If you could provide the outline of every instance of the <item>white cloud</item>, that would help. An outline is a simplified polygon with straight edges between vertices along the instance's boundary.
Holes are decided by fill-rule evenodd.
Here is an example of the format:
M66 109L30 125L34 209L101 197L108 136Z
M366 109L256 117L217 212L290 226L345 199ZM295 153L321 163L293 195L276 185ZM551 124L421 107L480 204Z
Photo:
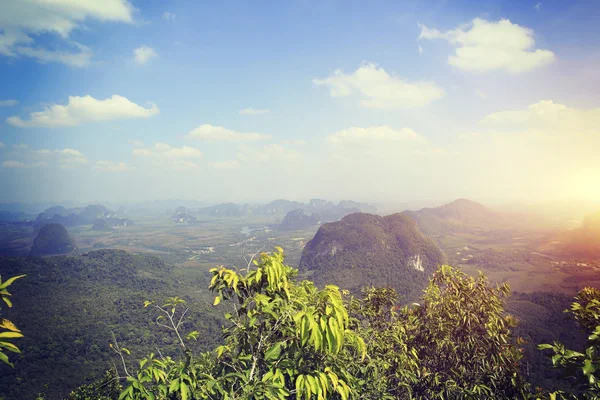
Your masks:
M269 139L271 136L267 134L257 133L242 133L227 129L223 127L208 125L210 124L203 124L192 131L185 137L205 140L211 142L224 142L243 143L252 142Z
M481 122L487 126L498 128L504 130L535 130L541 132L546 135L561 134L573 138L578 135L596 136L600 137L600 108L588 109L582 109L570 107L550 100L543 100L528 106L526 110L516 110L504 111L493 113L485 117Z
M39 162L39 166L45 165L49 162L54 161L62 168L72 168L83 164L87 164L88 161L85 155L79 151L69 148L56 150L42 149L29 151L26 155L26 157L31 158Z
M407 142L422 143L427 142L425 138L409 128L403 128L399 130L395 130L387 126L380 126L367 128L353 127L347 129L338 131L333 134L326 137L326 141L332 144L369 144L387 142Z
M419 54L423 54L424 52L424 50L421 45L418 45L418 52Z
M91 122L115 120L119 119L149 117L160 112L159 108L154 104L149 108L145 108L130 101L126 98L115 94L111 97L103 100L98 100L88 95L83 97L75 96L70 96L67 105L61 105L55 104L47 108L43 111L29 113L30 120L24 120L16 116L10 117L6 120L11 125L22 128L35 127L46 127L51 128L65 126L76 126L86 122Z
M57 62L76 67L85 67L89 64L93 55L92 51L87 47L77 43L73 43L80 51L76 53L65 51L52 51L41 48L21 47L17 48L16 50L19 55L23 55L37 59L41 63Z
M24 168L28 166L22 162L13 160L7 160L2 163L2 167L7 168Z
M9 160L4 166L8 168L31 168L38 167L57 166L61 168L71 168L87 164L88 161L85 155L79 151L69 148L53 150L48 149L30 150L28 145L20 144L13 146L16 150L13 154L17 160Z
M162 19L166 21L171 21L175 20L176 16L176 14L169 12L165 11L162 15Z
M539 4L538 2L535 6L535 8L536 10L540 10L542 5L541 1Z
M366 63L349 75L341 70L336 70L331 77L320 79L314 79L312 83L329 87L331 97L338 97L357 96L360 100L361 107L370 108L391 109L412 106L417 107L426 105L444 96L446 91L433 82L421 81L409 82L401 78L390 75L382 68L373 63Z
M121 172L130 170L134 169L132 167L123 162L118 162L107 160L96 161L94 168L101 171L110 172Z
M235 169L239 167L239 161L235 160L228 160L226 161L212 162L208 164L213 168L221 170L226 170Z
M470 23L445 32L422 26L419 39L442 39L456 46L456 52L454 56L449 56L448 63L464 71L475 72L486 72L494 70L505 70L511 73L518 73L527 71L553 63L556 58L553 52L549 50L535 49L534 33L532 29L514 24L505 18L494 23L477 17Z
M19 104L20 103L16 100L1 100L0 103L0 107L14 106Z
M135 49L134 52L135 62L141 65L145 64L151 60L152 59L157 57L157 54L153 48L143 45L140 47Z
M0 143L0 149L5 147L5 144L1 142Z
M127 0L104 0L100 2L92 0L62 0L58 1L40 0L0 0L0 32L0 55L15 58L22 56L31 57L41 62L58 62L77 67L83 67L88 65L92 56L91 50L80 44L69 40L69 36L72 31L81 27L86 20L96 20L102 22L117 22L132 23L134 8ZM78 48L77 52L45 49L35 45L38 34L53 33L59 35L62 44Z
M239 111L239 114L244 115L262 115L267 114L271 112L269 109L259 109L247 108Z
M198 149L189 146L177 147L173 147L165 143L155 143L154 146L146 148L137 148L133 150L133 155L152 160L174 161L175 160L191 160L200 159L203 157L203 153Z

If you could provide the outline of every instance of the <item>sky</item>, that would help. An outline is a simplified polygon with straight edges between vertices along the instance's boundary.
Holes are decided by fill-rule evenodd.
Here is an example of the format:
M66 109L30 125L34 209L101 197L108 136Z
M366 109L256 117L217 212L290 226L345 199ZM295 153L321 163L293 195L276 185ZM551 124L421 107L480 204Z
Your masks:
M281 198L305 201L311 198L381 202L433 201L460 198L530 201L581 198L600 201L600 3L596 1L422 0L387 1L307 0L272 1L86 0L0 0L0 202L97 201L121 202L176 198L206 201L258 202Z

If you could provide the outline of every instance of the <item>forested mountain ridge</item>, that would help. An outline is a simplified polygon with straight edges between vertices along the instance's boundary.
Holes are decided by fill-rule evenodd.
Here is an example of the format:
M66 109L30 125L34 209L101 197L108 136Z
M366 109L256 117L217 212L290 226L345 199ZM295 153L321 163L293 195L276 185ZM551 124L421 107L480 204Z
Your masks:
M27 350L12 357L15 369L0 364L0 396L5 395L9 398L32 399L40 392L46 392L46 400L62 399L72 390L83 383L96 379L111 366L114 353L109 348L113 333L121 345L138 355L144 354L160 345L167 354L175 350L171 334L155 328L152 316L142 308L144 301L184 293L196 317L188 322L203 334L196 345L200 350L216 341L221 323L193 287L206 286L206 281L184 282L173 276L173 269L158 258L146 255L137 255L119 250L98 250L79 256L57 256L41 258L0 257L0 270L3 276L27 274L12 291L15 308L6 311L6 316L13 319L25 336L18 345Z
M304 248L300 262L300 271L314 271L313 279L319 284L332 283L344 288L355 291L367 285L394 287L403 297L415 298L427 283L428 276L440 265L446 263L446 257L442 250L430 239L421 233L414 220L407 215L395 214L383 217L370 214L357 213L346 216L341 221L323 224L313 238Z

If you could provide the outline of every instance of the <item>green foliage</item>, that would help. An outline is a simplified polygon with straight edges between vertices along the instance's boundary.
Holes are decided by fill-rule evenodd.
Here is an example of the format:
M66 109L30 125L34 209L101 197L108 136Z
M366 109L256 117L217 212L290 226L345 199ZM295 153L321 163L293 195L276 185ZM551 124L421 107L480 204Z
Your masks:
M537 347L541 350L552 350L552 364L556 367L560 367L564 370L565 374L575 381L577 391L573 393L558 392L553 394L562 398L574 397L572 398L596 399L600 398L600 290L592 288L584 288L577 295L569 310L575 320L588 334L588 340L585 350L581 352L569 349L559 342L551 344L542 344Z
M325 285L333 282L357 295L366 282L377 287L392 286L404 299L417 300L427 283L427 278L441 265L447 263L446 255L433 241L422 234L414 220L407 215L395 214L383 217L369 214L356 213L344 217L341 221L323 224L312 239L305 246L299 266L301 270L314 271L315 282L319 285Z
M445 264L434 274L419 306L412 310L407 308L402 311L406 317L406 329L408 333L408 349L416 351L420 364L421 372L419 381L412 388L414 396L421 398L486 398L505 399L522 398L527 394L528 387L520 375L521 350L512 342L511 329L517 323L513 317L504 315L504 300L510 293L507 284L491 288L483 275L473 278Z
M117 373L114 369L110 369L105 373L104 377L100 380L91 384L82 386L70 393L66 400L112 400L118 398L122 389L122 387L119 382L119 378Z
M182 399L278 399L290 397L301 399L350 398L354 379L340 361L350 358L362 359L365 355L365 346L361 338L349 328L349 317L338 288L330 285L320 291L310 282L293 282L296 271L284 264L283 250L278 248L273 254L262 253L259 261L242 273L222 267L214 269L210 289L216 293L215 306L225 299L233 306L234 314L225 314L231 325L224 330L225 342L212 353L201 354L199 359L192 359L189 352L184 360L176 362L169 358L158 359L151 355L140 362L140 371L126 379L131 383L122 392L121 399L164 398L174 395ZM346 358L337 356L346 353Z
M72 240L64 226L60 224L52 223L54 224L49 224L43 225L37 234L30 252L30 256L37 256L69 253L76 249Z
M222 267L213 269L210 288L216 295L214 304L231 307L234 312L225 314L230 323L223 331L224 343L213 351L193 356L183 338L190 337L179 330L184 302L177 298L168 299L161 307L147 301L144 305L156 307L163 318L158 320L158 324L175 331L180 341L181 357L175 358L151 355L141 360L138 371L127 372L123 349L116 349L125 370L127 385L118 400L151 399L350 399L470 399L489 398L504 399L527 398L529 388L519 373L521 353L514 343L509 331L516 321L503 313L504 298L510 294L507 285L491 288L483 276L473 278L444 265L434 274L420 304L400 309L396 305L398 294L392 288L365 288L361 298L351 297L333 285L318 289L309 281L295 281L296 271L285 264L282 250L278 247L276 253L262 253L259 261L240 272Z
M140 312L140 306L147 297L164 298L178 292L185 292L190 310L182 326L186 331L196 330L201 333L191 347L196 352L213 348L218 341L220 328L224 320L205 302L213 298L207 290L199 292L197 288L208 285L208 278L202 277L195 279L183 277L157 257L133 254L120 250L100 250L77 256L59 256L39 258L0 257L0 269L6 277L27 273L27 277L12 285L18 304L12 309L6 309L3 316L16 324L25 334L24 338L18 339L22 354L14 354L10 360L15 365L14 369L0 363L0 395L10 399L34 399L37 393L44 391L46 400L64 399L78 386L95 382L111 367L114 352L107 346L113 335L131 351L131 359L140 359L158 347L165 356L176 356L179 351L178 341L174 332L155 328L150 309Z
M8 351L16 353L20 353L19 348L9 341L10 339L21 338L24 336L19 329L9 320L4 318L0 318L0 361L13 367L14 365L9 361L9 357L4 351ZM12 303L10 299L11 294L9 292L7 288L16 280L25 276L26 275L21 275L17 276L14 276L3 282L0 276L0 297L6 304L9 308L12 307Z

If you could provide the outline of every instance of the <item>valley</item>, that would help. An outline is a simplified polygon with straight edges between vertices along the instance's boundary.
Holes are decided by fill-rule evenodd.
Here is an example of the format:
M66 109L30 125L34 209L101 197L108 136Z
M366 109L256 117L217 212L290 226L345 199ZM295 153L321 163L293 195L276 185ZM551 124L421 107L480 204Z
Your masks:
M564 319L562 312L579 289L588 286L600 288L600 262L596 259L541 251L558 235L567 236L569 231L523 224L506 214L463 199L439 207L382 216L352 212L335 216L333 220L307 224L298 210L313 211L310 206L294 203L289 207L302 207L286 212L286 208L270 213L217 216L187 209L188 218L182 223L181 211L158 210L119 215L113 212L105 218L127 218L132 222L98 230L89 220L66 227L75 249L67 255L26 258L41 228L51 226L20 220L0 223L0 273L4 276L27 272L28 278L14 288L16 307L5 314L25 330L24 354L15 358L16 371L5 371L1 382L9 393L19 393L27 398L43 391L48 399L61 399L77 385L97 379L115 361L105 350L112 336L139 356L165 341L165 332L153 327L152 317L140 306L145 300L171 296L183 296L197 316L190 322L203 333L196 349L208 350L218 338L218 331L225 322L207 290L211 269L217 266L244 269L261 252L280 246L285 250L287 264L299 269L299 279L310 279L321 285L333 283L358 295L364 285L390 286L399 291L401 305L417 301L436 265L447 263L473 276L483 272L491 283L508 283L514 295L507 303L507 311L517 315L521 323L516 332L530 343L525 347L527 363L536 371L529 379L547 388L560 387L560 381L547 378L553 374L546 358L535 349L533 343L561 339L574 346L582 341L571 321ZM48 318L59 318L67 329L43 330L39 324L46 323ZM282 222L288 213L300 218L300 230ZM36 384L25 386L15 383L29 381L33 373L45 377ZM60 377L47 374L50 363L59 362ZM40 304L50 305L53 314L45 315ZM46 362L42 351L46 347L54 349ZM67 357L78 361L66 362Z

